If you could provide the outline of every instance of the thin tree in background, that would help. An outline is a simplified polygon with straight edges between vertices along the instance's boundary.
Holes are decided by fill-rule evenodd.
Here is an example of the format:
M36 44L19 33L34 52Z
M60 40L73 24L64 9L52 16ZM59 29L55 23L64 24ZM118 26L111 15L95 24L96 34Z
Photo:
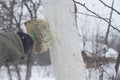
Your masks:
M109 47L109 42L108 44L109 41L108 40L110 32L111 27L112 29L117 31L120 32L120 31L115 25L114 27L112 23L111 25L112 21L113 12L117 13L119 17L120 12L116 9L114 7L114 0L112 0L112 2L111 6L107 5L104 1L100 0L98 1L101 3L106 7L111 10L109 16L109 18L105 18L98 14L96 13L98 12L96 12L88 7L87 7L85 3L77 2L79 1L74 1L77 5L81 5L80 6L85 8L87 11L91 13L92 14L90 14L79 12L76 13L88 16L93 17L97 19L100 19L108 24L106 33L104 39L104 44L108 47L103 48L103 61L101 65L104 65L105 64L104 60L105 62L106 52L108 51ZM101 66L100 69L101 70L100 73L101 74L99 78L99 80L103 80L103 78L105 71L103 68L103 66ZM116 61L115 69L117 74L119 66L119 60L120 62L119 58L120 60L119 54Z
M23 20L27 18L30 19L37 18L38 16L38 12L40 9L41 4L41 0L28 0L30 1L26 0L6 0L8 1L3 0L1 1L0 2L0 8L1 12L0 13L0 17L1 31L5 32L6 31L23 31L22 28L21 28L24 22L22 22L26 20ZM26 80L30 80L31 72L33 57L32 58L32 53L30 51L32 50L30 50L27 56L27 67ZM20 71L19 67L18 65L20 64L15 64L15 68L18 76L18 79L21 80ZM27 11L30 14L25 14L24 11L26 7ZM9 71L8 71L11 76L9 66L7 67Z

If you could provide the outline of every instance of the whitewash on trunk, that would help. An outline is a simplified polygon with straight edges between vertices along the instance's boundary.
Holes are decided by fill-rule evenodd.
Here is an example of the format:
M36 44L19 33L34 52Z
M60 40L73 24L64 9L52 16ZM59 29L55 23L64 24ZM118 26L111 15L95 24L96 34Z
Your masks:
M72 0L42 0L43 2L43 9L45 14L44 15L46 19L47 23L48 21L49 26L54 38L54 41L53 45L50 45L50 53L52 62L54 69L55 76L56 80L86 80L86 72L84 63L82 58L80 46L80 39L78 35L77 30L75 23L74 8L74 4Z

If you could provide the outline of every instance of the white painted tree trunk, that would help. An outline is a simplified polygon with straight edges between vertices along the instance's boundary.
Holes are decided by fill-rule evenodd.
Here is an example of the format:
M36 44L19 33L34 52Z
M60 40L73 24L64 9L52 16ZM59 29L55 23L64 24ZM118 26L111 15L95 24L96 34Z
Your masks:
M50 45L50 53L52 62L54 69L55 76L56 80L86 80L86 76L85 65L84 65L81 53L80 44L80 40L77 31L75 23L74 9L74 5L72 0L43 0L43 9L45 13L46 20L48 21L49 25L54 37L55 42L54 43L51 47Z

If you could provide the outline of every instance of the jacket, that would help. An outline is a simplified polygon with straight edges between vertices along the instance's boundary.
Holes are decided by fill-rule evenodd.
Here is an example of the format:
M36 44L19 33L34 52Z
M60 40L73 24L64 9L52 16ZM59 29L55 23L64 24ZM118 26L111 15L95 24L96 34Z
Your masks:
M23 47L22 42L18 34L17 34L13 32L3 32L5 33L0 33L0 67L5 64L6 61L10 62L17 61L21 58L25 56Z

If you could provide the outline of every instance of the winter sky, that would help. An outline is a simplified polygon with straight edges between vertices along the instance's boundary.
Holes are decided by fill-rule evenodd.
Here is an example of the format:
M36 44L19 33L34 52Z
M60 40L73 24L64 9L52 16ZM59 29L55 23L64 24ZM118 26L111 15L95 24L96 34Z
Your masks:
M108 25L107 23L100 19L88 16L83 15L78 13L78 23L80 27L80 29L81 31L81 27L87 27L86 30L87 28L90 32L91 34L94 30L95 32L98 27L99 26L100 33L103 34L105 33ZM84 4L91 10L95 12L101 16L105 18L109 18L109 15L111 10L105 6L98 0L76 0L82 3L86 3ZM120 26L119 22L120 20L120 16L116 13L114 11L114 15L112 17L112 25L114 25L116 27ZM78 6L78 12L86 13L92 15L94 15L89 12L83 7L79 5ZM114 8L119 11L120 11L120 5L119 7L120 3L120 0L114 0ZM101 0L104 1L107 5L111 6L113 0ZM87 21L87 25L86 23Z

